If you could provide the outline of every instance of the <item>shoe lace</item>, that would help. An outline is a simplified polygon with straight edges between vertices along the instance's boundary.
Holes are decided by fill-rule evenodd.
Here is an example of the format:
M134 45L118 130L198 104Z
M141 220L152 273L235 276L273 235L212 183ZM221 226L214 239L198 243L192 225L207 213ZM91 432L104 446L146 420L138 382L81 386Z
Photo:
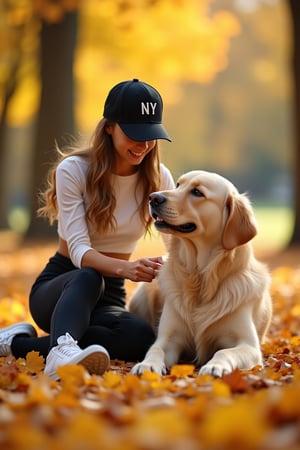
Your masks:
M68 357L71 357L81 351L80 347L77 345L77 341L74 340L69 334L70 333L66 333L66 335L62 336L58 339L58 345L57 347L61 353Z

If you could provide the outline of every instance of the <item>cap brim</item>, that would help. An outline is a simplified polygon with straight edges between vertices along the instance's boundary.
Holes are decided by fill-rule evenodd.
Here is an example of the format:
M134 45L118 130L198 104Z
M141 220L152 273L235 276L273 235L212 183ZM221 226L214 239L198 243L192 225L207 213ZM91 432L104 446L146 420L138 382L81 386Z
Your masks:
M164 128L162 124L152 123L135 124L121 123L118 122L118 124L122 130L130 139L141 142L143 141L147 141L159 139L163 139L167 140L171 142L171 139Z

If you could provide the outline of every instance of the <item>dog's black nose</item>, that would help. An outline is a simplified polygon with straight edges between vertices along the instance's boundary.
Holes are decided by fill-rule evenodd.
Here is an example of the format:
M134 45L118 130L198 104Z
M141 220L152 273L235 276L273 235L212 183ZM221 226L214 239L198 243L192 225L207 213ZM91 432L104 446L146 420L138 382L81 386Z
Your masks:
M166 201L166 197L163 195L157 192L153 192L155 193L150 194L149 199L150 204L152 207L156 207L160 205Z

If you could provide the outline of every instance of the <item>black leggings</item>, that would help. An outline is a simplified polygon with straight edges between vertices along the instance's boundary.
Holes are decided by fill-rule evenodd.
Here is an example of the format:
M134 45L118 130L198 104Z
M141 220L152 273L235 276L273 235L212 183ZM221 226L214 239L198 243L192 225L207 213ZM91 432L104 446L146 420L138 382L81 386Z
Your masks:
M39 327L49 335L36 338L16 335L11 346L14 357L25 357L28 352L33 350L37 351L46 358L50 349L57 344L57 338L67 332L77 341L82 349L92 344L100 344L107 349L112 359L119 359L127 361L140 361L154 340L154 334L151 326L142 319L126 310L126 293L124 285L124 279L104 277L94 269L90 268L77 269L70 260L57 252L49 261L45 268L38 277L32 287L29 301L30 311L34 320Z

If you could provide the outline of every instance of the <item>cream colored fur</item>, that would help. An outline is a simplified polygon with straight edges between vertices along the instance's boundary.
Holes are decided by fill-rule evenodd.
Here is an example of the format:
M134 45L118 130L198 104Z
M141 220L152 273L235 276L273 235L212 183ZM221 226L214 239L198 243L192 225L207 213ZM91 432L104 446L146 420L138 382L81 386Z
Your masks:
M191 171L179 178L177 189L151 194L150 203L153 207L152 214L157 216L159 226L163 220L174 228L157 227L163 232L170 233L171 237L168 256L158 275L158 280L151 283L142 283L133 295L129 305L129 309L149 321L157 332L157 339L147 353L144 360L133 367L132 372L138 374L148 370L163 374L185 354L191 355L200 368L200 374L211 374L219 377L236 369L249 369L256 365L263 365L260 345L267 331L272 316L272 305L269 292L270 276L267 267L256 259L253 252L251 241L257 232L256 224L251 205L246 196L238 193L237 189L226 179L217 174L203 171ZM194 224L197 228L186 233L177 227L185 224Z

